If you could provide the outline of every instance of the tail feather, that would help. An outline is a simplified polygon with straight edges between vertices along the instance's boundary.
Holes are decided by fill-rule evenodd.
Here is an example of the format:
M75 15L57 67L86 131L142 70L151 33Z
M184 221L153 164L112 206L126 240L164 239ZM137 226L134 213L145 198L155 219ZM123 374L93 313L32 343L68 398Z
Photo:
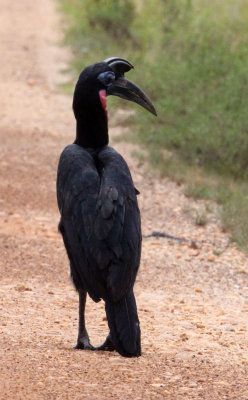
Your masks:
M141 350L140 329L135 298L133 292L122 299L118 302L107 300L105 306L111 338L117 351L123 356L128 357L137 356L141 356Z

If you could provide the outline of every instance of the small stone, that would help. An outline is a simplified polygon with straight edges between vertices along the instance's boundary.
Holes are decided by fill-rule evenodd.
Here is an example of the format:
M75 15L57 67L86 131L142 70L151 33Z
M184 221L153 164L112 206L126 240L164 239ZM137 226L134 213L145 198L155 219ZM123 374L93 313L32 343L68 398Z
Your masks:
M205 326L200 322L196 322L195 325L197 328L205 328Z
M33 79L28 79L27 81L27 85L31 87L32 87L36 84L35 83Z
M58 233L50 231L51 232L46 232L45 235L47 238L57 238L59 236Z
M15 287L15 290L21 292L28 291L32 291L32 289L24 286L25 285L19 285Z
M191 241L190 246L189 247L193 249L198 249L199 247L195 241Z
M180 335L180 337L182 341L186 341L189 340L189 337L184 333Z

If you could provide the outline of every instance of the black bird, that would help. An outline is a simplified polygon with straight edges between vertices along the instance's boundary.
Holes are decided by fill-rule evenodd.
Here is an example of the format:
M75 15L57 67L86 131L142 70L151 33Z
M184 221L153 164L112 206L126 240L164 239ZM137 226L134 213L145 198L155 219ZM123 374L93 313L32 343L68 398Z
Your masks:
M138 103L156 116L156 112L150 100L143 91L124 77L124 73L134 67L126 60L113 57L84 69L80 75L74 91L73 108L77 124L75 142L64 149L59 160L57 179L57 193L58 205L61 216L59 226L70 263L72 280L79 294L79 330L76 348L81 349L117 350L123 357L141 356L140 328L133 288L140 262L141 246L141 233L140 214L136 197L138 193L134 186L128 166L122 156L108 145L108 120L106 102L106 95L115 95ZM104 299L107 318L110 332L102 346L93 347L90 343L85 324L85 306L87 293L96 302Z

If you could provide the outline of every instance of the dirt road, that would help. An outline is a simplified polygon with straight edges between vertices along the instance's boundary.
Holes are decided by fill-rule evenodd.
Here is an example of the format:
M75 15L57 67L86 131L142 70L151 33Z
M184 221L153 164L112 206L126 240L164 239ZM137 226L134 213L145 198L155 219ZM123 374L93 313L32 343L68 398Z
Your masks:
M0 384L0 399L22 399L87 400L118 399L154 399L191 400L248 399L248 259L232 245L228 245L228 236L220 230L216 206L194 201L184 196L182 188L166 179L160 181L150 173L147 166L141 165L131 156L134 146L119 142L114 145L128 161L137 187L141 192L139 199L142 215L144 236L155 230L195 240L196 244L165 239L144 238L141 268L135 288L142 331L143 356L138 359L124 359L116 353L87 352L73 350L77 333L77 295L70 282L68 262L61 239L57 233L58 214L55 193L56 169L59 155L65 145L74 141L75 124L71 109L71 99L63 95L56 87L61 77L59 73L66 59L66 51L56 44L59 38L58 17L52 0L32 1L0 0L0 131L1 135L0 226L0 276L0 337L1 341ZM87 326L93 344L100 344L107 334L103 304L95 304L89 300L87 304ZM110 134L113 139L121 133L119 128L113 126ZM207 214L207 225L201 226L199 217L202 213ZM116 126L124 116L121 112L114 119Z

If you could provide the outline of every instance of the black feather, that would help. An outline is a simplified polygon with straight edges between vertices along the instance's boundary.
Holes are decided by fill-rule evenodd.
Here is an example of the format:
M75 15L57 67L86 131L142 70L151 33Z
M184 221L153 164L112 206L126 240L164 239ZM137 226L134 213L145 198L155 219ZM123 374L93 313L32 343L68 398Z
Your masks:
M111 338L118 352L122 355L127 357L140 356L141 354L140 333L139 318L138 320L137 309L135 299L133 293L131 293L125 297L118 302L107 301L105 306L110 332Z
M141 243L140 216L136 198L136 193L129 170L123 158L112 148L108 146L92 154L80 146L74 144L66 147L61 156L59 163L57 185L58 203L61 214L61 231L70 261L72 278L76 288L85 287L94 300L101 298L105 300L111 298L116 301L121 299L133 286L139 266ZM96 164L101 165L100 174Z

